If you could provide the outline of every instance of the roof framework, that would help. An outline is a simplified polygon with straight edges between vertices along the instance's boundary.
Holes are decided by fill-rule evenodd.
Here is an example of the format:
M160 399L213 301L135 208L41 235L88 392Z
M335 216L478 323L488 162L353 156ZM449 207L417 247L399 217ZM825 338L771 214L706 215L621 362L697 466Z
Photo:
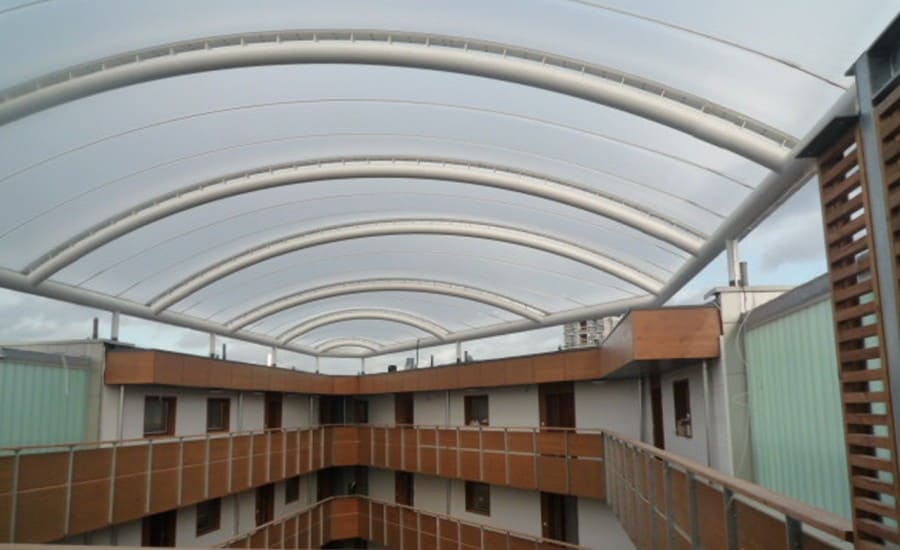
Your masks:
M0 153L0 286L310 354L365 357L434 344L495 335L614 313L639 305L662 304L715 257L729 240L742 237L812 174L810 165L794 156L824 119L855 108L842 71L895 15L890 1L873 2L863 17L853 3L815 3L814 24L797 29L791 7L773 1L736 9L698 0L680 13L667 6L587 2L526 2L512 15L499 4L463 1L423 12L400 0L374 11L366 4L338 11L326 2L312 2L301 14L288 2L275 20L236 4L216 5L222 21L191 19L204 2L182 8L185 22L157 28L148 8L101 1L81 6L25 3L0 12L0 51L26 52L0 80L0 140L20 145ZM735 21L754 21L766 12L767 35L747 34ZM858 42L835 45L821 41L825 29L839 29ZM53 21L89 14L83 29L55 28ZM56 30L60 44L42 44L28 29ZM375 334L359 333L361 318L385 325ZM106 29L110 39L100 45L82 38Z

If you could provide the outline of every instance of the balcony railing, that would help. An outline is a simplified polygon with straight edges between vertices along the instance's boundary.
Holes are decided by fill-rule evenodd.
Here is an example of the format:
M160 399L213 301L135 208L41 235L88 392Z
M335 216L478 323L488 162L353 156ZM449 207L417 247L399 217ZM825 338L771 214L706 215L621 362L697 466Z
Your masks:
M234 548L317 548L330 541L357 538L368 540L387 547L409 550L442 548L467 549L507 549L576 550L584 547L558 541L469 522L448 516L363 496L344 496L325 499L302 510L263 525L251 532L229 540L220 546Z
M351 425L304 428L69 445L0 449L0 542L49 542L334 466L371 466L605 500L610 504L631 537L638 545L674 548L677 542L724 548L774 548L761 544L763 533L782 533L774 537L782 542L813 541L808 535L798 536L805 524L833 546L851 537L849 521L646 445L611 433L587 430L552 430L528 428Z

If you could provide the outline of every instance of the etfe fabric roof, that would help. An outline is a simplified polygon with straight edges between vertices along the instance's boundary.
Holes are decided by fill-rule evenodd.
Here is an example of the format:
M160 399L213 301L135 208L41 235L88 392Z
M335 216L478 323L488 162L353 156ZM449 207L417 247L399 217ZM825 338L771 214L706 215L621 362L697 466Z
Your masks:
M897 13L896 1L602 2L590 0L476 1L141 2L52 0L0 3L0 285L307 353L364 355L521 330L663 302L722 249L723 238L746 229L768 195L756 192L768 180L794 177L794 148L852 83L843 73Z

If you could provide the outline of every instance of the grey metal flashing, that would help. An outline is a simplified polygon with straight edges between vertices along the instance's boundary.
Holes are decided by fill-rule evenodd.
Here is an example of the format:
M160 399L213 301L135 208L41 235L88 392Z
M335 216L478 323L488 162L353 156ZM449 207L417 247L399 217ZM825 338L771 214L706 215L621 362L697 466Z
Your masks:
M63 354L48 353L31 351L8 347L2 347L0 350L0 363L15 361L19 362L39 364L43 366L66 367L78 367L83 368L90 367L92 363L91 359L86 357L65 355L65 364L63 361Z
M828 274L826 273L813 279L754 309L749 313L745 325L745 330L749 330L771 322L814 304L829 299L831 294Z

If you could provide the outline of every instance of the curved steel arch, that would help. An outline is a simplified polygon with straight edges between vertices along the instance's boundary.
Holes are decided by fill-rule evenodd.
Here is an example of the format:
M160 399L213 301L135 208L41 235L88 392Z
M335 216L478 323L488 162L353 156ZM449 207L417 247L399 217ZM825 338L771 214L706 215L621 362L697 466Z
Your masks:
M380 309L351 309L327 313L311 318L283 332L276 337L284 345L306 333L323 326L351 320L384 320L408 325L431 334L439 340L443 340L450 332L445 328L427 319L401 311Z
M502 295L478 288L436 280L387 278L350 281L322 286L279 298L245 312L224 323L235 331L264 318L294 307L315 301L333 297L369 292L396 291L422 292L457 297L490 305L536 321L548 314L543 310Z
M540 234L503 226L477 222L455 221L436 219L402 219L376 221L332 227L282 238L240 253L198 272L155 297L148 305L154 312L160 312L200 289L237 271L277 256L314 246L367 237L410 234L437 234L480 238L520 245L568 258L608 273L654 294L663 286L661 281L627 264L594 251L577 245Z
M152 199L137 207L132 207L59 246L54 251L26 268L32 285L39 283L88 253L130 232L166 217L209 203L241 194L282 186L332 180L366 178L401 178L449 181L504 189L550 200L601 215L629 226L693 254L702 247L705 238L695 231L683 227L659 213L608 197L585 186L553 179L547 176L514 170L504 167L433 158L354 158L319 160L296 164L279 165L211 180Z
M365 64L420 68L480 76L532 86L592 101L669 126L753 160L777 171L788 158L788 148L796 143L796 138L742 114L701 98L619 70L591 65L577 60L503 44L445 36L375 31L338 30L334 31L287 31L211 37L163 45L123 54L64 69L0 92L5 99L0 105L0 125L45 109L97 93L153 80L214 70L265 65L314 63Z
M312 349L319 353L324 353L339 348L352 347L365 349L373 353L378 353L382 348L381 344L369 339L363 338L334 338L315 345Z

